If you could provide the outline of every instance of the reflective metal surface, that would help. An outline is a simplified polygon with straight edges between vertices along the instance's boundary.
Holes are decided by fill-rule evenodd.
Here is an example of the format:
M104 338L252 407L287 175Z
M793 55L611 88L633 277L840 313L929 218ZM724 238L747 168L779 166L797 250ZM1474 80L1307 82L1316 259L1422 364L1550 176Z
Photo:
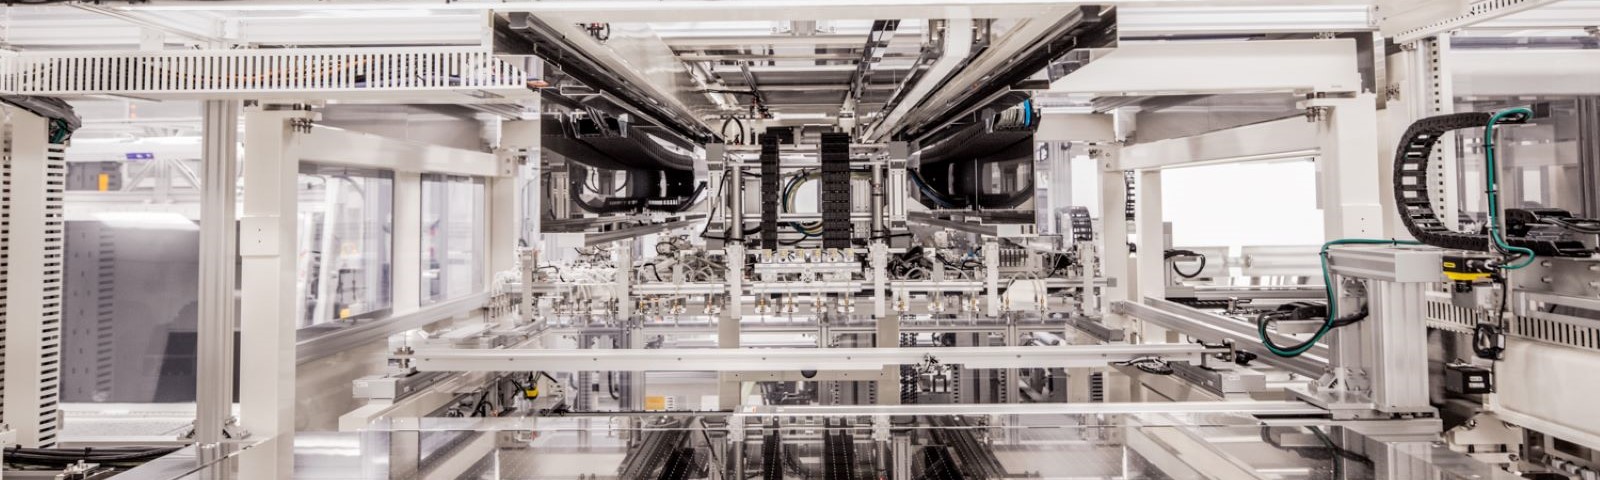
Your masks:
M1268 420L1237 413L1118 413L1114 414L1052 414L938 415L874 418L852 415L798 415L781 417L705 416L686 414L505 418L433 418L376 423L363 432L300 435L295 438L295 478L325 479L434 478L656 478L665 463L649 450L656 443L668 445L667 451L694 450L699 466L683 478L747 478L780 463L787 479L822 470L822 461L843 437L853 452L854 474L879 478L920 478L933 468L929 456L958 459L959 478L992 477L1142 479L1148 478L1395 479L1510 479L1515 477L1430 442L1381 442L1321 419ZM137 470L135 478L251 478L240 466L249 455L271 452L265 447L214 455L207 465L197 466L193 447ZM763 449L764 441L781 443L781 449Z

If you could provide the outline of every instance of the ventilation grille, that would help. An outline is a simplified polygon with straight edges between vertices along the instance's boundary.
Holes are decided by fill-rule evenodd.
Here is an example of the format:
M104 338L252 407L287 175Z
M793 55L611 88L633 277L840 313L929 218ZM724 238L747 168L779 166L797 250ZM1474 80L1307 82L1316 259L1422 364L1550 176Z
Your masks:
M1429 298L1425 304L1428 326L1432 328L1460 333L1471 333L1479 321L1487 320L1487 315L1454 305L1447 299L1440 300Z
M12 149L11 132L9 128L2 128L1 132L0 145L4 156L0 158L0 413L5 411L4 399L5 395L6 351L9 313L8 302L9 266L12 190L11 181Z
M46 150L45 167L43 253L43 287L40 350L40 374L39 445L54 446L57 434L57 412L59 408L59 389L63 367L61 356L62 324L64 293L63 287L65 228L63 209L67 171L64 145L50 144Z
M1600 323L1576 318L1576 322L1591 322L1593 326L1566 322L1538 317L1516 315L1507 317L1507 335L1520 338L1576 348L1591 350L1600 350ZM1427 306L1428 324L1430 328L1463 333L1471 333L1477 322L1489 320L1488 315L1453 305L1447 300L1428 299Z
M459 49L365 49L213 50L142 52L22 52L0 56L0 91L31 95L87 95L102 94L193 95L378 91L501 90L487 96L498 97L509 92L530 94L526 72L486 51Z

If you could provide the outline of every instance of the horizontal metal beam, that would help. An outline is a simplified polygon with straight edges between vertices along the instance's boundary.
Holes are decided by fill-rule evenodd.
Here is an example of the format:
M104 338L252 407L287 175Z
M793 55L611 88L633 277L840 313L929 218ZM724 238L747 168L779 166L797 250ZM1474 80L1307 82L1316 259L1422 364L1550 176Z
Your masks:
M964 220L957 220L942 218L926 212L907 212L907 222L933 227L950 229L985 236L997 236L1012 237L1031 236L1037 233L1035 225L1031 224L1005 223L983 223ZM982 215L963 211L962 216L975 215Z
M1122 170L1139 170L1194 166L1212 164L1311 158L1320 154L1320 140L1318 134L1318 124L1307 122L1304 117L1297 116L1278 120L1213 131L1191 136L1150 142L1124 147L1118 157L1118 168Z
M944 405L840 406L746 406L735 411L733 416L901 416L934 415L938 416L957 415L1085 415L1148 414L1196 414L1219 413L1246 415L1292 416L1322 415L1328 412L1313 405L1297 401L1204 401L1200 402L1149 402L994 404Z
M1103 54L1052 84L1050 92L1092 94L1108 96L1282 92L1358 92L1361 88L1356 45L1353 39L1301 40L1170 42L1125 43Z
M484 292L458 299L435 305L413 312L376 320L365 321L312 338L299 341L296 346L297 363L302 364L388 337L392 334L418 328L459 315L463 315L482 308L489 297Z
M1325 343L1319 343L1306 353L1296 357L1279 357L1273 354L1262 345L1255 326L1239 320L1201 311L1163 299L1146 298L1144 305L1128 301L1113 302L1110 308L1112 312L1129 316L1165 328L1170 329L1207 343L1231 343L1234 349L1252 353L1258 356L1258 360L1298 374L1313 378L1321 376L1328 362L1330 351ZM1301 340L1269 332L1275 343L1282 345L1296 344Z
M296 151L300 160L322 164L382 169L414 173L437 173L481 177L493 177L502 174L500 161L495 154L392 138L378 135L313 124L309 132L299 134L299 147Z
M665 35L661 38L668 46L678 50L693 49L703 49L707 47L744 46L755 45L796 46L825 46L858 47L864 42L865 35L833 34L807 35L785 35L770 34L766 35L685 35L681 36ZM853 55L845 58L858 58Z
M656 224L651 224L603 232L585 234L584 240L586 246L592 246L654 234L664 233L674 229L696 226L705 220L698 218L689 218L687 219L679 220Z
M1578 49L1525 50L1497 49L1474 50L1452 49L1447 59L1454 82L1455 93L1459 96L1533 96L1600 95L1600 50Z
M1102 367L1111 363L1147 357L1157 357L1172 361L1199 362L1205 353L1219 351L1195 344L1149 344L1145 345L1077 345L1050 347L854 348L798 349L663 349L641 350L510 349L496 350L448 349L422 349L409 356L412 366L421 371L630 371L637 372L710 371L719 372L805 370L851 371L876 370L889 366L922 364L931 360L945 364L958 364L968 368L1059 368Z

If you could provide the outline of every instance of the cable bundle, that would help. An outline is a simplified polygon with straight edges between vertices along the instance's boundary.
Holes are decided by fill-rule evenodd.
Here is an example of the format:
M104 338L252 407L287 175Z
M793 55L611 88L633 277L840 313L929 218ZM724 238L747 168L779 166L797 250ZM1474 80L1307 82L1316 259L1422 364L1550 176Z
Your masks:
M182 447L141 447L61 448L25 448L16 446L4 449L4 463L9 464L59 468L80 462L84 462L110 466L128 466L140 464L175 452Z

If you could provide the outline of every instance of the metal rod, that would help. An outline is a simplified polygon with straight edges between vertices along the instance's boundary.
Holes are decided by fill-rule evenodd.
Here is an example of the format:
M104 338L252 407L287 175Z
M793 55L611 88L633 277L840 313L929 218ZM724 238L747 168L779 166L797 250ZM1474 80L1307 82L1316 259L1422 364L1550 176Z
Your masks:
M236 222L238 102L230 100L204 101L204 117L202 170L205 181L197 182L202 192L200 230L200 276L198 299L196 405L195 438L202 445L219 443L222 439L222 431L232 414L235 313Z

